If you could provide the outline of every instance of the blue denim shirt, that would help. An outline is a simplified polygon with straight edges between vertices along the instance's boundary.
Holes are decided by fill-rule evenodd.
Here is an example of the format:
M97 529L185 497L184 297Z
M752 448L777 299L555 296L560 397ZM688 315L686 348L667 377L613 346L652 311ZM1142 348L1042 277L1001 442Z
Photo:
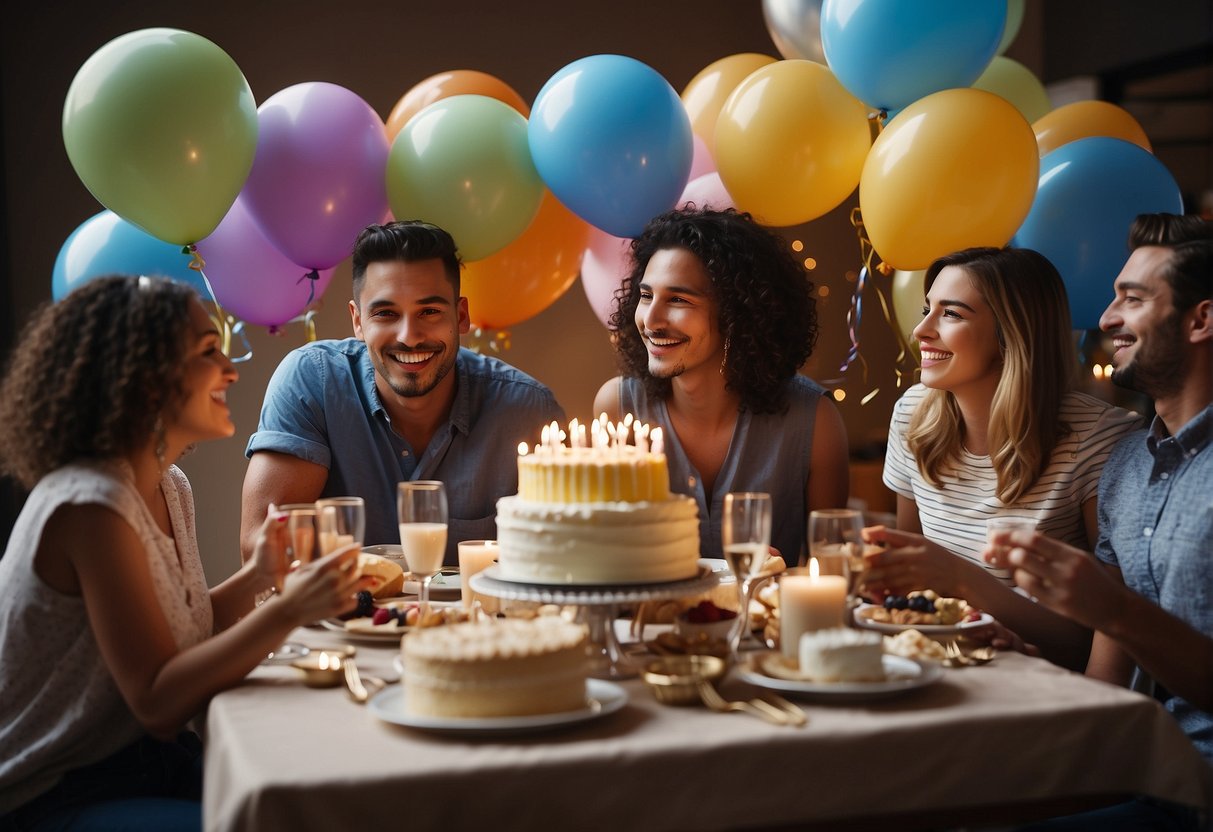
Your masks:
M455 365L456 393L446 424L440 426L420 456L392 427L375 385L375 372L364 343L354 338L337 341L317 341L290 352L278 367L268 385L258 427L246 447L246 457L263 450L285 453L327 467L330 473L320 496L357 495L366 499L366 544L399 543L396 485L402 480L435 479L445 482L450 514L446 564L457 564L457 541L496 537L495 516L497 498L517 492L517 449L519 442L537 443L543 424L564 421L564 413L549 390L533 378L499 360L460 348Z
M1213 403L1171 437L1157 416L1148 431L1138 431L1122 439L1103 469L1099 495L1099 540L1095 551L1100 560L1120 568L1127 586L1206 635L1213 635ZM1203 755L1213 763L1213 714L1198 710L1180 697L1171 697L1165 704ZM1192 661L1213 662L1213 655L1192 657Z

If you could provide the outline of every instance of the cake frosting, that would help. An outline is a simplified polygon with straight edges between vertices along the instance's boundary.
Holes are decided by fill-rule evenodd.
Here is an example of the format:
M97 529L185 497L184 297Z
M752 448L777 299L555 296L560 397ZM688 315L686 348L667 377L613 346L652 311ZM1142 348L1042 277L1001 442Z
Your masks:
M802 634L799 643L799 669L801 676L819 682L845 682L882 681L886 678L883 666L883 638L878 632L847 628L830 628Z
M670 493L668 464L661 450L659 429L654 431L651 445L646 425L635 425L635 445L616 441L632 426L630 422L612 426L614 440L605 439L605 420L593 421L595 442L564 446L562 431L554 441L555 425L545 428L545 441L531 453L525 445L518 450L519 493L497 501L498 570L503 579L531 583L600 585L659 583L691 578L698 574L699 526L697 503L691 498ZM578 429L575 419L569 432L576 437Z
M482 623L455 624L411 633L402 639L403 678L406 711L414 715L432 717L497 717L557 713L586 707L586 629L556 616L542 616L532 619L505 619Z

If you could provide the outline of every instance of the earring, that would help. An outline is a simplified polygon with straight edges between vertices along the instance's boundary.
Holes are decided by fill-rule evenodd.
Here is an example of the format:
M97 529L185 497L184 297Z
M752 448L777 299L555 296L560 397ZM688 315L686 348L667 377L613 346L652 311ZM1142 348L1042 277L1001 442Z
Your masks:
M154 452L155 453L160 471L163 472L166 468L166 446L165 431L162 416L158 414L152 428L157 440Z
M728 355L731 341L727 336L724 345L724 353L721 364L719 368L719 374L724 376L726 372L726 367L728 359Z

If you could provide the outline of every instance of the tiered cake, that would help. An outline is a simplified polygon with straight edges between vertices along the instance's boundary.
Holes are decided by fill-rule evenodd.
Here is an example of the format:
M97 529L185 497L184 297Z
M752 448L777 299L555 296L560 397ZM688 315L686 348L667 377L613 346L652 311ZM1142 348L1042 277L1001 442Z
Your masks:
M486 623L463 623L415 631L402 639L403 674L406 708L411 715L440 717L481 717L518 716L579 710L586 706L586 629L555 616L541 616L534 619L507 619Z
M584 428L574 420L567 435L554 424L544 428L543 442L532 451L525 445L519 446L519 494L501 499L497 504L498 562L502 579L531 583L599 585L657 583L693 578L698 572L699 526L696 502L689 497L670 494L668 469L659 428L649 432L648 426L627 420L612 426L602 417L593 423L588 442Z

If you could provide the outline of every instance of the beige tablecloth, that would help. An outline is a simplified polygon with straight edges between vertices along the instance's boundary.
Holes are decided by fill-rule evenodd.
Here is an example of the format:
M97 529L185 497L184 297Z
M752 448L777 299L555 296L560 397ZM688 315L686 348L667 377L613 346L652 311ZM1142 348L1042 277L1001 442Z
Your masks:
M1019 805L1059 798L1141 793L1196 806L1208 806L1211 770L1155 700L1076 675L1020 654L1003 654L988 666L946 671L941 682L891 699L826 705L800 700L810 722L802 729L772 726L749 716L659 705L640 681L623 681L630 703L617 713L554 732L489 739L432 734L385 723L337 689L306 689L288 667L259 667L244 685L215 697L206 717L205 826L211 830L329 829L541 829L715 829L847 820L884 815L939 816L985 807ZM358 664L367 672L393 676L391 648L359 646ZM337 634L302 629L295 638L316 647L334 643ZM740 682L726 682L725 694L753 694L755 690Z

